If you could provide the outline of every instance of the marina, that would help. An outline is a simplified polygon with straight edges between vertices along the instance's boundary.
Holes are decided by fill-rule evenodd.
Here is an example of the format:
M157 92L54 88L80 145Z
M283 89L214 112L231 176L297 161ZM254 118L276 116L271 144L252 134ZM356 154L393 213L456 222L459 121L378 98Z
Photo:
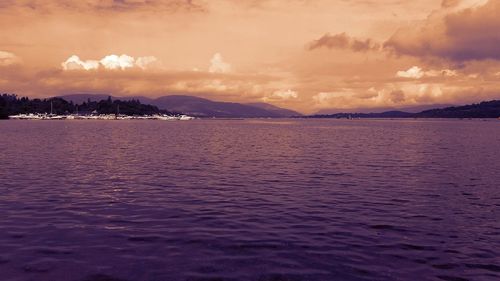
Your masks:
M159 114L155 115L143 115L131 116L127 115L105 114L80 115L76 114L60 115L52 114L48 114L31 113L27 114L23 114L13 115L9 116L9 119L18 120L151 120L174 121L188 121L196 118L191 116L185 115L163 115Z

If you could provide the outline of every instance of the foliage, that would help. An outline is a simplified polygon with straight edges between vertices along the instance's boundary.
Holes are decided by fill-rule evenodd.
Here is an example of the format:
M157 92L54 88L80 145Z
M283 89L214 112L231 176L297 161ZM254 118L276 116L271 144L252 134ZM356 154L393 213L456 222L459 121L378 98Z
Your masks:
M115 114L117 113L125 115L151 115L160 113L171 114L167 111L158 109L156 106L143 104L136 100L120 101L122 100L112 100L110 96L107 100L95 101L88 101L81 104L76 104L67 101L62 98L36 99L30 99L26 97L20 98L13 94L2 94L0 97L0 119L6 119L10 115L34 113L51 113L51 106L53 114Z

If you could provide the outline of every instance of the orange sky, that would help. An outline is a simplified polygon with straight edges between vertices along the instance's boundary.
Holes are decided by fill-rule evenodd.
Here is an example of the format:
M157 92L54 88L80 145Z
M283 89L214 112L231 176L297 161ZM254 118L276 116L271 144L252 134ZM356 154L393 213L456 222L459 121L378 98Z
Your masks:
M308 113L325 109L352 110L363 108L399 108L418 105L463 103L500 98L500 0L424 0L414 1L392 0L116 0L2 0L0 6L0 92L16 93L21 96L40 97L79 93L103 93L118 96L143 95L153 97L176 93L188 94L224 101L251 102L262 101Z

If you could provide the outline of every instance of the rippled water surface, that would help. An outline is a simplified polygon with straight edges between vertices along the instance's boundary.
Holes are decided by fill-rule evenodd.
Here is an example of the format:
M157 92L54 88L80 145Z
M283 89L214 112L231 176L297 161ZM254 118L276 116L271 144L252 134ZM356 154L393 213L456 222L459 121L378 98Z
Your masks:
M0 129L0 280L72 281L263 280L500 280L500 121L438 120L260 120L207 121L199 120L189 122L134 121L1 121Z

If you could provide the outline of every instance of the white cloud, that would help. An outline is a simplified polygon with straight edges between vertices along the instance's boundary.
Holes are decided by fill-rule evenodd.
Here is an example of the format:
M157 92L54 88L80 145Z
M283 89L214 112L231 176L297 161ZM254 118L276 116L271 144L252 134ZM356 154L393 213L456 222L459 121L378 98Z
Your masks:
M100 60L101 65L102 65L107 69L117 69L119 68L123 70L127 68L131 68L134 67L134 58L130 56L126 55L116 56L118 55L109 55L104 57L104 58Z
M390 104L386 101L391 101L395 105L399 105L403 104L407 105L428 104L442 100L444 93L444 85L437 83L416 83L412 82L410 83L406 83L391 85L386 85L386 87L379 92L378 101L381 104ZM451 89L447 89L446 91L451 91Z
M346 97L349 97L353 95L353 92L346 90L347 91L337 92L321 92L317 94L312 97L316 104L320 106L329 105L332 100L338 99L342 99Z
M441 76L446 77L453 77L458 76L458 75L457 71L448 69L444 69L442 70L430 70L425 72L425 76L430 77L437 77Z
M158 62L158 60L156 57L152 56L147 56L145 57L138 57L135 62L135 65L143 69L146 69L154 64Z
M288 89L286 90L278 90L272 93L271 97L287 100L289 99L293 99L298 98L298 93L295 91Z
M211 62L211 64L209 68L209 72L212 73L226 73L231 71L231 65L227 63L223 60L222 56L220 53L216 53L212 58L210 62Z
M405 71L399 71L396 73L396 77L408 78L415 79L420 79L424 77L453 77L458 76L458 75L457 71L448 69L423 71L423 69L417 66L414 66L409 69Z
M82 61L78 56L74 55L70 57L67 60L61 64L64 70L73 70L82 69L89 70L98 69L99 67L99 62L95 60L90 60Z
M130 68L137 67L145 70L159 63L158 59L153 56L138 57L136 60L134 57L124 54L119 56L112 54L113 55L108 55L99 60L88 60L82 61L77 55L73 55L64 62L61 65L64 70L95 70L101 67L112 70L119 69L124 70Z
M295 99L297 99L299 96L298 92L295 91L290 89L286 89L288 90L277 90L261 98L264 102L272 102L285 101ZM256 94L259 94L263 89L259 86L253 85L252 88L252 92Z
M12 53L4 51L0 51L0 66L6 66L16 64L20 62L20 60L17 56Z
M405 71L398 71L396 74L397 77L407 78L418 79L422 78L424 75L424 73L421 68L417 66L414 66L409 69Z

